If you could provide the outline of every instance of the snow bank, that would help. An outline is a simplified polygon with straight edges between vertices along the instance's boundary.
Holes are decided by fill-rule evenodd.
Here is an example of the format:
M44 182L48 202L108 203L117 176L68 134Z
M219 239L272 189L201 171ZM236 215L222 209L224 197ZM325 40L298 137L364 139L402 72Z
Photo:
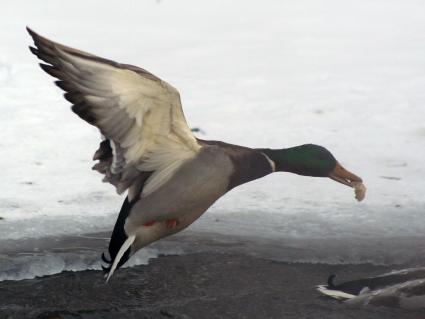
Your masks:
M111 186L100 182L101 176L91 171L91 158L99 140L98 132L72 113L51 79L37 67L37 59L25 48L31 41L24 29L25 25L54 40L109 58L146 68L172 84L180 90L187 119L192 127L201 127L207 134L200 137L256 147L285 147L306 143L315 143L327 147L345 167L363 178L369 191L363 203L356 203L352 190L330 180L278 174L244 185L225 196L193 228L221 231L249 232L254 236L284 236L296 238L317 238L356 236L422 236L425 225L424 200L425 110L425 26L423 19L425 4L421 1L386 0L354 2L346 0L280 2L212 1L200 3L193 0L123 2L118 9L103 2L60 2L49 0L42 3L17 1L0 4L3 26L0 31L2 50L0 57L0 162L2 169L0 184L0 240L71 234L111 229L123 199L117 196ZM79 268L57 260L58 269ZM216 218L227 222L210 224Z

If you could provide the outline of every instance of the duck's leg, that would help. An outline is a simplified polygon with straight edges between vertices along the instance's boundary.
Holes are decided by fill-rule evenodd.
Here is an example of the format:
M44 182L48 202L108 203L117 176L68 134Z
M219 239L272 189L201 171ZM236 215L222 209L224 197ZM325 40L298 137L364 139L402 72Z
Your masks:
M142 225L147 226L151 226L155 224L157 222L155 221L152 221L148 222Z
M177 226L179 222L178 219L170 219L166 220L166 227L169 229L175 229ZM143 226L152 226L157 222L155 221L149 221L151 222L144 223Z
M166 219L166 224L167 228L171 229L175 229L177 227L178 223L179 223L177 219L168 219L167 221Z

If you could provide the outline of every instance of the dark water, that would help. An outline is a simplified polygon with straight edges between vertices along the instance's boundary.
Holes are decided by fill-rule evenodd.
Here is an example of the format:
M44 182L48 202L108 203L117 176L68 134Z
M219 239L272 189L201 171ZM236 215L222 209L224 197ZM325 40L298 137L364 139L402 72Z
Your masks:
M101 271L91 270L74 272L66 271L58 274L27 280L8 280L0 282L0 318L197 318L390 318L425 318L425 312L413 312L397 309L367 307L354 308L319 295L314 286L324 283L329 275L336 273L341 281L379 274L395 269L423 265L420 238L405 238L363 241L359 240L274 240L262 238L233 237L208 233L185 232L155 243L138 260L142 262L158 255L169 255L149 260L149 264L118 270L110 283L106 285ZM12 276L17 273L19 268L34 272L34 259L40 258L37 271L49 271L55 262L65 267L100 268L99 255L107 247L108 233L100 233L88 235L45 239L2 242L0 258L3 276L6 272ZM407 247L417 247L416 251L407 251Z
M366 264L358 265L339 265L287 263L273 261L241 254L212 252L210 253L195 253L182 256L165 256L152 260L149 265L123 269L116 273L109 284L105 284L102 273L98 271L64 272L60 274L28 280L0 282L0 318L115 318L277 318L325 318L336 319L353 318L414 319L425 318L425 312L410 312L398 309L366 307L354 308L318 295L313 286L323 282L330 273L337 273L341 278L350 279L389 271L391 267Z

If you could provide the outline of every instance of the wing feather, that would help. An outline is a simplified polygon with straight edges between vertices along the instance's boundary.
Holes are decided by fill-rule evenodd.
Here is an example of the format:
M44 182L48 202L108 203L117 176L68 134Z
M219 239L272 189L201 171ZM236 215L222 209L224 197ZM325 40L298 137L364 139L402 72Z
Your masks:
M36 48L31 47L31 52L48 64L40 63L41 67L45 72L58 79L55 84L65 91L64 97L73 104L72 109L78 116L98 128L109 144L110 150L103 144L95 154L109 154L110 157L98 158L101 162L93 168L105 175L104 180L116 186L118 192L121 193L136 183L132 191L141 188L137 183L139 173L146 179L146 172L151 173L144 185L142 196L147 196L169 180L182 164L196 155L200 147L187 124L182 109L178 91L170 85L143 69L133 66L119 63L92 55L51 41L28 29Z

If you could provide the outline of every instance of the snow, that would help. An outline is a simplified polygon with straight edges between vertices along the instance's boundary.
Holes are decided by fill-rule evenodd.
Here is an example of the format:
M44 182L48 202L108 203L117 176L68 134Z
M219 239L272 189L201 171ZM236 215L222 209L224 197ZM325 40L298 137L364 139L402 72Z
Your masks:
M0 5L2 15L0 69L0 164L2 168L0 183L0 241L84 233L111 229L122 201L111 186L100 182L101 176L91 170L91 158L99 142L99 133L74 115L49 76L38 68L36 59L25 47L32 43L25 31L25 25L54 40L104 57L146 68L179 89L188 123L207 132L200 138L221 140L246 146L281 148L312 142L327 147L346 168L364 179L368 191L364 202L356 203L353 190L327 179L311 178L279 173L237 188L220 200L191 229L221 233L232 232L272 238L380 238L399 236L422 236L425 227L424 168L425 138L425 30L423 1L382 0L364 1L333 0L269 1L174 1L62 2L47 0L42 3L22 1L3 1Z

